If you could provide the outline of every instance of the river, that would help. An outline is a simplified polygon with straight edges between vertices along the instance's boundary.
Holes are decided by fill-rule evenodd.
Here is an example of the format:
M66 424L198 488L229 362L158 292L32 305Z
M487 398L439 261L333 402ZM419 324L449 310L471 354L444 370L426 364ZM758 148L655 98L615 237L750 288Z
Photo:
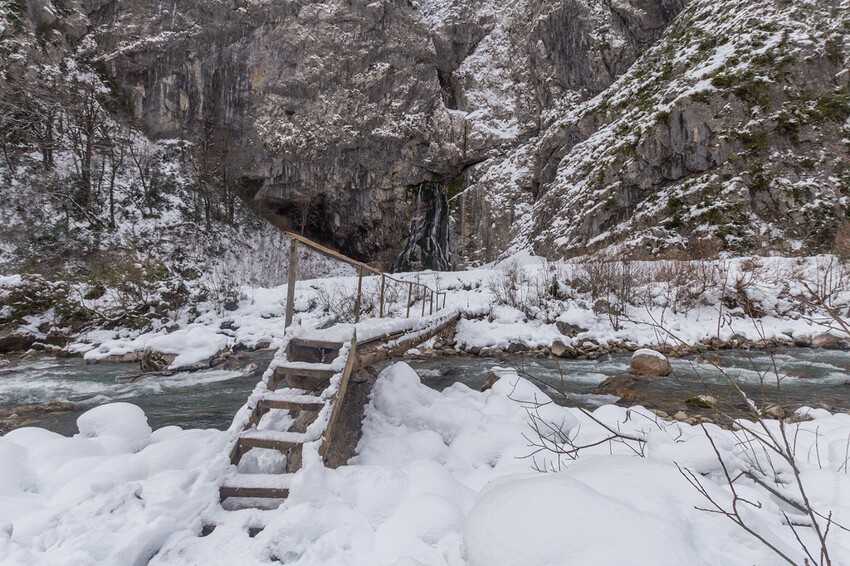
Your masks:
M32 415L26 424L69 434L76 433L76 419L84 410L106 402L125 401L140 405L154 429L171 424L187 428L228 428L233 417L261 377L273 354L269 351L252 353L250 361L257 367L241 371L207 370L169 376L145 377L129 383L115 381L136 371L133 364L107 364L87 365L79 358L42 357L0 370L0 412L6 412L17 406L61 401L79 404L77 410ZM850 352L790 348L777 350L772 357L764 352L727 350L714 355L726 375L695 357L671 360L676 375L651 381L646 388L656 405L668 410L679 408L683 400L696 394L709 393L719 397L730 392L729 379L735 381L758 403L772 403L777 401L776 368L781 376L781 403L791 406L825 406L833 410L850 410ZM630 355L606 356L599 360L557 360L507 354L499 358L454 356L408 361L428 386L441 389L459 382L478 389L494 366L514 367L568 394L565 402L590 408L615 401L615 396L593 394L596 386L608 377L627 372Z

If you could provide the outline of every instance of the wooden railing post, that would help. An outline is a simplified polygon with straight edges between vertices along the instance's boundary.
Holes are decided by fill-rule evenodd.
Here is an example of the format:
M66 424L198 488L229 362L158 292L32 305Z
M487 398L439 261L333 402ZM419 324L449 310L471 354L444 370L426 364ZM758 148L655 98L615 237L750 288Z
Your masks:
M434 293L432 290L430 293L430 313L428 314L433 314L434 300Z
M363 275L363 267L361 266L358 271L358 282L357 293L355 301L355 324L359 321L361 310L362 285Z
M290 255L288 271L287 288L287 296L285 320L285 329L291 325L294 313L294 303L295 289L297 278L298 254L298 243L296 239L291 239L290 248Z
M382 274L381 277L380 301L379 314L379 318L383 318L384 314L384 308L385 286L385 281L386 279L384 274Z
M421 296L422 300L422 309L421 316L423 316L423 318L425 314L426 296L423 292Z
M407 312L406 317L409 318L410 316L411 303L412 297L413 287L413 283L409 281L409 292L407 302Z

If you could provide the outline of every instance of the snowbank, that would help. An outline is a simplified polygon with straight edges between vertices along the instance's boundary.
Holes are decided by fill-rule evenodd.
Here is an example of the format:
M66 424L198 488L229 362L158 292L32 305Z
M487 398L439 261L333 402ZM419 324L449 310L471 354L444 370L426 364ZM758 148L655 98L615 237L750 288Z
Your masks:
M96 408L80 418L81 434L69 439L40 429L21 428L0 439L0 554L4 566L40 564L263 565L285 563L301 566L338 565L473 566L591 564L779 564L777 556L725 517L695 509L710 505L677 468L692 470L710 496L727 506L731 495L706 430L733 474L750 463L740 432L661 421L641 407L602 406L590 414L556 405L534 385L506 369L491 390L481 393L458 383L440 392L424 387L411 367L399 362L380 374L367 410L358 455L346 466L332 470L321 466L316 445L306 445L303 470L294 478L289 499L279 510L224 511L217 503L217 486L228 465L224 452L226 433L169 427L150 433L140 411L122 404ZM802 479L815 508L845 523L850 517L850 483L846 468L846 448L850 430L850 416L803 408L813 420L788 426L795 440ZM739 493L760 506L744 509L748 525L800 563L803 557L782 513L796 514L754 483L742 479L737 482ZM560 427L575 443L590 445L574 459L530 447L529 411ZM834 527L828 537L834 565L850 565L850 535ZM610 429L645 438L647 442L604 442ZM816 548L810 528L796 527L803 541ZM790 479L780 463L774 463L781 478ZM202 535L203 524L216 525L214 532ZM767 424L772 435L779 431L775 423Z

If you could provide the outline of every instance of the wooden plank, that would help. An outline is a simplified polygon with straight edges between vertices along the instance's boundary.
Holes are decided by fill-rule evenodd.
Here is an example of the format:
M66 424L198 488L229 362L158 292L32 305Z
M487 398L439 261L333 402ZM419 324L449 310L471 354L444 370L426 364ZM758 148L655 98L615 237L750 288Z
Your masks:
M328 340L314 339L298 338L297 337L291 339L290 343L300 346L318 348L332 350L338 350L342 348L343 344L342 342Z
M411 333L411 337L400 341L392 346L386 346L380 347L361 356L359 361L360 367L365 367L403 353L409 349L428 340L430 338L439 334L451 326L457 323L460 314L456 314L426 333L419 331Z
M363 268L361 267L358 273L358 277L357 294L355 300L355 325L359 320L361 312L362 288L363 272Z
M289 387L306 391L316 391L320 389L324 389L328 386L331 376L327 377L303 375L299 373L295 374L288 373L284 375L284 381Z
M380 271L370 266L324 246L300 235L287 231L283 232L289 237L326 256L341 261L358 268L380 275Z
M283 488L242 487L222 486L219 488L220 494L220 500L223 501L230 497L252 498L275 499L284 499L288 497L289 493L289 489Z
M293 239L290 245L290 256L288 272L287 293L285 324L285 328L288 328L292 323L294 312L294 302L295 288L297 280L298 250L297 251L298 241Z
M343 403L345 399L345 395L352 372L355 366L355 362L357 357L357 339L355 330L350 347L346 364L335 400L334 407L323 436L323 441L320 450L320 455L324 456L327 449L333 437L335 426Z
M303 401L298 401L283 399L273 399L262 399L258 402L258 406L264 409L274 409L300 411L319 411L324 405L324 401L318 398L313 402L308 403Z
M269 438L239 437L238 444L245 448L260 448L277 450L285 453L294 450L301 450L303 444L299 442L274 438Z
M276 367L275 372L284 375L297 375L313 377L329 378L339 371L328 365L325 367L306 367L302 368L296 367L288 367L284 365Z
M382 273L381 277L381 281L379 305L379 318L384 318L384 305L385 289L386 277Z
M319 253L331 258L341 261L357 268L362 273L364 271L377 275L382 275L391 280L400 283L409 283L409 281L402 280L391 276L362 262L356 260L336 251L326 247L298 234L288 231L283 232L293 240L297 241ZM421 283L413 283L416 285L430 291L429 287Z

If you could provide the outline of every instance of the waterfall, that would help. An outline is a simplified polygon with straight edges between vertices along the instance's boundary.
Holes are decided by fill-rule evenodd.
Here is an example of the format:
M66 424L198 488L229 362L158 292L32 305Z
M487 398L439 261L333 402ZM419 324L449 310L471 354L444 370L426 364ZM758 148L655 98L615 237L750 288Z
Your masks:
M416 186L416 212L410 222L409 235L403 243L402 250L397 256L392 268L393 271L412 271L422 269L445 270L450 269L449 256L449 212L447 198L443 184L438 182L425 182Z

